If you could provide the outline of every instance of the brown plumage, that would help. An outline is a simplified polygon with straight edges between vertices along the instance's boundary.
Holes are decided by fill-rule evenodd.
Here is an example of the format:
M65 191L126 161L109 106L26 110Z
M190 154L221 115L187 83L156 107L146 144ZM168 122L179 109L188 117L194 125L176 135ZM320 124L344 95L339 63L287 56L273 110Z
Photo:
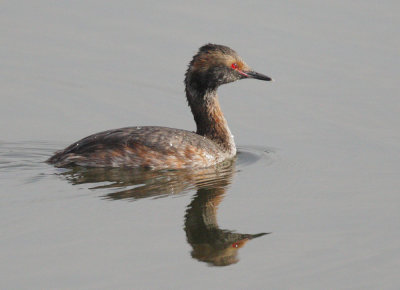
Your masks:
M94 134L74 143L63 150L57 152L46 161L58 167L65 167L75 165L93 167L141 167L155 169L164 169L197 168L211 166L236 155L236 149L233 138L219 105L217 93L217 89L220 85L245 78L252 78L269 81L269 77L252 71L236 52L226 46L210 44L201 47L190 63L185 78L186 96L197 126L197 133L171 128L150 126L142 127L130 127L106 131Z

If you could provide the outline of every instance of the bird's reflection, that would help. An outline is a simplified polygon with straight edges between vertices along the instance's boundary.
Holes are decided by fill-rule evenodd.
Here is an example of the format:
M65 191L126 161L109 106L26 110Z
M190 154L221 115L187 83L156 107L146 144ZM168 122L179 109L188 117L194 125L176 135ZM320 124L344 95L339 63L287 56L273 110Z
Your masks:
M109 192L103 197L113 200L124 199L134 200L152 197L160 197L179 194L195 188L197 192L186 210L184 226L188 242L192 248L191 256L200 261L216 266L226 266L238 262L237 254L239 249L245 245L251 239L265 235L267 233L251 234L243 234L228 230L220 229L217 222L217 215L218 207L225 195L235 172L235 159L215 167L198 170L191 170L159 171L123 169L91 168L76 167L66 172L60 174L73 184L89 184L91 189L102 189Z
M185 230L188 242L193 248L191 253L192 257L200 261L206 262L215 266L226 266L238 262L237 255L238 249L242 247L251 239L265 235L267 233L251 234L243 234L228 230L220 229L217 222L217 215L218 207L225 194L229 179L224 179L216 186L199 188L194 198L187 208L185 219Z

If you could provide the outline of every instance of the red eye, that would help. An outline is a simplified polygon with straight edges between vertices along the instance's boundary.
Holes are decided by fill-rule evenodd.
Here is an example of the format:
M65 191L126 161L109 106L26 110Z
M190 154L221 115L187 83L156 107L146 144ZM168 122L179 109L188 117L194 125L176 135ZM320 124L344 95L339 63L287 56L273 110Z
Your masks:
M237 63L234 63L231 65L232 69L237 69L238 67Z

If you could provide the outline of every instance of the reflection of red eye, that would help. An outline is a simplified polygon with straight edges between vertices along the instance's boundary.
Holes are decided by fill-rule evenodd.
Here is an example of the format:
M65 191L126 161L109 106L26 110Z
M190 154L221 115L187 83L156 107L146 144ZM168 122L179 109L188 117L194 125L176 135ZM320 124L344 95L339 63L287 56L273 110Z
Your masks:
M235 63L234 63L231 65L232 69L237 69L238 67L239 66Z
M238 248L238 243L233 243L232 246L234 248ZM232 66L233 68L233 65Z

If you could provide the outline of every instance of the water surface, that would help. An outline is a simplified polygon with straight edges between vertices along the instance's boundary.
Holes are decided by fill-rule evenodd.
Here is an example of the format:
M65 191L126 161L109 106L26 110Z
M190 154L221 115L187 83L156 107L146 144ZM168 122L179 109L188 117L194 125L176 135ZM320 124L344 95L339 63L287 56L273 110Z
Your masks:
M400 289L400 251L399 204L400 172L400 104L399 100L400 50L398 1L288 1L217 2L169 1L164 3L121 1L44 1L3 1L0 10L0 196L0 287L6 289L266 289ZM252 68L276 79L274 83L245 80L221 87L219 91L221 105L240 150L236 162L213 172L137 172L57 169L43 162L54 152L91 133L128 126L157 125L194 130L194 123L184 97L183 77L188 63L198 47L208 42L224 44L235 49Z

